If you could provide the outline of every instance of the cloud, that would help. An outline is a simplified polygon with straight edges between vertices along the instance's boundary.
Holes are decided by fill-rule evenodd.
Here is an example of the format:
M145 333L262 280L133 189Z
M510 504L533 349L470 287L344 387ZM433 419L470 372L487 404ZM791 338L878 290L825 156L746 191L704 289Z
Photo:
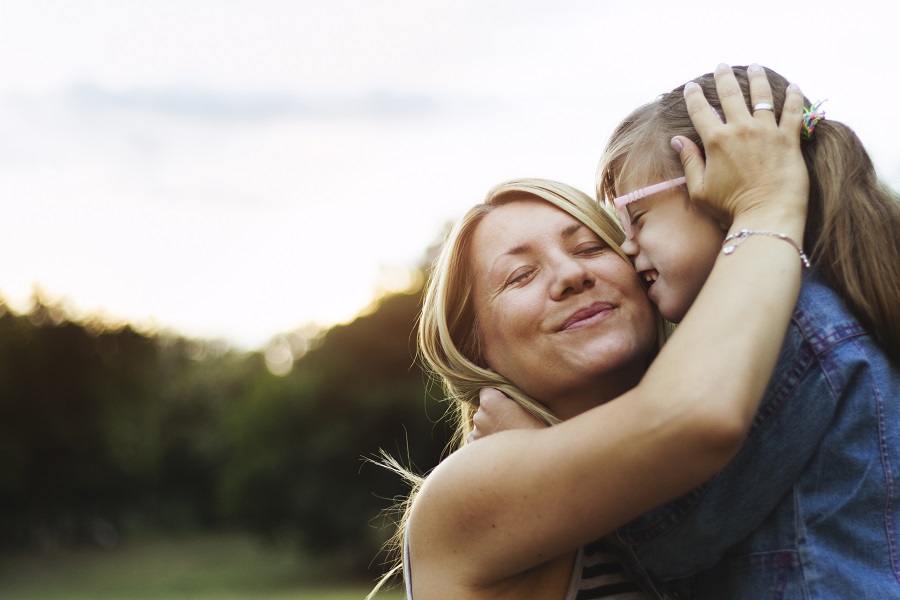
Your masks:
M352 94L325 94L305 96L284 92L235 92L183 86L173 86L161 88L138 88L122 91L113 91L91 83L81 83L67 87L63 93L66 104L84 111L104 111L115 110L164 116L172 118L241 121L271 120L285 118L330 119L369 118L400 118L430 115L439 111L441 105L436 97L422 93L388 90L377 90Z

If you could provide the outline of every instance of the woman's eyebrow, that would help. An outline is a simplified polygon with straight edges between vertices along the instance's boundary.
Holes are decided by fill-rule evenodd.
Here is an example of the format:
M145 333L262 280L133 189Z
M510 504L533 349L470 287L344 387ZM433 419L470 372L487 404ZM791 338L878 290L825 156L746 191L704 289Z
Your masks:
M500 256L511 256L520 255L526 253L532 249L532 245L529 243L525 243L513 247L509 249ZM578 222L565 227L560 233L560 238L569 238L584 228L584 224Z
M561 237L566 238L570 237L585 227L583 223L577 222L565 228L561 233Z
M514 256L526 253L533 247L530 243L524 243L519 245L512 247L508 249L497 257L499 259L508 256Z

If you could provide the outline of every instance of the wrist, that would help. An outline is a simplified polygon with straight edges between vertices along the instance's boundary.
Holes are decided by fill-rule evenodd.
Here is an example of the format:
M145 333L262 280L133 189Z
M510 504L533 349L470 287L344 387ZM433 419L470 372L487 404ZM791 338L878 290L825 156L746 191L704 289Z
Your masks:
M807 208L805 203L801 206L778 202L770 199L764 204L760 204L743 209L735 214L728 232L736 232L743 229L754 230L769 230L781 232L801 242L805 229L807 214Z
M722 247L722 253L726 255L730 255L747 239L752 236L766 236L781 240L791 245L797 251L802 265L807 269L811 267L811 263L801 245L788 235L783 232L770 230L746 229L742 229L738 231L730 233L725 237Z

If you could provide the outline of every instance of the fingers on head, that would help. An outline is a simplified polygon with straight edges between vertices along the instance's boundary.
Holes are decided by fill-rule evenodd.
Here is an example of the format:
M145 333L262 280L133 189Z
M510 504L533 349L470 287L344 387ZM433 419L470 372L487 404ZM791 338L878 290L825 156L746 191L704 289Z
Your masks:
M684 96L689 116L695 128L701 136L713 126L717 124L722 124L721 120L704 95L702 88L699 84L692 81L684 85Z
M756 106L762 104L774 107L774 100L769 81L765 71L760 65L754 63L749 66L747 70L750 92L750 100L751 106ZM774 109L772 110L754 110L754 117L770 118L774 119Z
M795 137L799 140L800 130L801 130L805 104L805 99L798 85L792 83L787 88L779 126L790 134L792 138Z
M743 93L731 67L721 63L717 68L714 73L718 98L724 112L726 121L730 121L739 118L743 115L747 115L746 105Z

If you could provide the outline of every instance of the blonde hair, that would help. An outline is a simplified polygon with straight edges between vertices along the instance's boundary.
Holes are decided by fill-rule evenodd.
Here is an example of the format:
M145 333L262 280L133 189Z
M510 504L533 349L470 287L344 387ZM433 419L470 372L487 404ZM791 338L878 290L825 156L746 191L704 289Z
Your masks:
M443 244L426 288L417 337L419 352L426 366L441 382L449 403L448 413L455 422L455 433L450 444L453 449L461 448L472 429L472 419L477 410L480 388L496 387L549 426L561 421L539 402L525 393L504 377L488 369L484 359L473 299L472 249L474 233L484 217L499 206L522 200L543 200L564 211L588 227L625 260L631 262L620 246L626 236L613 213L586 194L566 184L540 179L517 179L498 185L489 191L484 202L474 207L452 228ZM400 516L397 531L388 543L395 563L366 599L372 598L387 581L402 570L402 554L406 525L413 499L424 479L405 468L394 459L386 456L384 462L388 468L404 477L411 486L411 494L399 507ZM658 346L665 340L665 332L662 319L658 319Z
M878 179L872 161L855 133L842 122L825 119L817 124L811 139L802 141L801 149L810 177L809 215L803 244L816 266L824 275L828 284L842 296L858 319L895 363L900 363L900 238L900 196ZM598 199L608 202L619 194L616 185L623 175L635 173L658 180L673 178L682 172L681 162L668 143L674 135L686 136L702 148L702 143L690 119L681 86L632 112L614 131L598 167L597 184ZM774 97L775 115L779 119L788 80L766 68ZM711 105L720 111L714 76L710 73L692 80L701 86ZM734 67L735 72L749 108L750 101L746 67Z

